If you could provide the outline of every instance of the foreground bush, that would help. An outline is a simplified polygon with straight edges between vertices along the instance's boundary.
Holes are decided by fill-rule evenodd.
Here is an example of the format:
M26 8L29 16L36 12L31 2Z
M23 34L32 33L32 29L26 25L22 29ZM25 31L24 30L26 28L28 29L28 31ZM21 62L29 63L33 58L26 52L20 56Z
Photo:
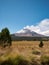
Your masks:
M49 65L49 56L42 56L41 59L41 65Z
M17 56L14 61L14 65L30 65L28 60L26 59L22 56Z
M31 60L31 65L40 65L40 62L35 58L37 57L32 57Z
M0 61L0 65L49 65L49 57L47 56L41 56L40 61L36 59L36 57L29 58L31 59L29 60L22 56L18 56L15 58L11 58L7 59L4 61Z
M2 62L1 63L0 65L13 65L13 63L11 59L7 59L9 60L6 60Z
M27 59L22 56L17 56L16 58L12 59L8 59L4 61L1 62L0 65L32 65L30 63Z

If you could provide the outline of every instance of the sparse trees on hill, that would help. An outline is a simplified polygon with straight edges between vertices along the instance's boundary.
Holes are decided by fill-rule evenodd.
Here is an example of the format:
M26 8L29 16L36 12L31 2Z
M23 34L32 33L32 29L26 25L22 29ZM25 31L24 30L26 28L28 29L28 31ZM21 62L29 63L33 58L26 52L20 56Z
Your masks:
M10 32L9 32L8 28L5 28L1 30L0 37L0 44L4 46L4 47L8 45L10 46L12 41L11 38Z

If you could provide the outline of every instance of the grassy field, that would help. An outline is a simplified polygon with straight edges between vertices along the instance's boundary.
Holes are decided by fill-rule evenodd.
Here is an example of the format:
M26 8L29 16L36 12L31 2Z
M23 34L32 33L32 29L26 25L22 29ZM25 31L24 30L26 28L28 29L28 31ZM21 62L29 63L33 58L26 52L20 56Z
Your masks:
M31 57L35 57L38 61L39 59L40 61L41 55L43 56L47 55L45 56L49 56L49 41L43 41L44 46L42 47L44 48L41 48L39 47L40 41L14 41L13 40L12 45L13 46L4 48L0 47L0 62L1 60L4 61L6 59L10 58L14 58L19 55L26 57L28 59L33 58Z
M21 54L27 57L32 56L30 55L35 55L36 57L36 54L32 53L35 51L36 52L37 51L42 52L43 56L45 53L45 55L49 55L49 41L43 41L44 46L42 47L44 48L41 48L39 47L40 41L14 41L13 40L12 45L9 49L9 47L4 48L0 48L0 56L4 55L6 53L10 55L16 56L17 54ZM42 55L40 54L38 55L37 53L38 56Z
M16 42L12 42L12 47L13 51L17 52L18 54L22 54L26 56L30 55L31 53L32 55L32 52L37 50L42 51L43 54L49 55L49 41L44 41L46 42L43 41L44 46L42 47L44 48L41 48L39 47L40 41L18 41Z

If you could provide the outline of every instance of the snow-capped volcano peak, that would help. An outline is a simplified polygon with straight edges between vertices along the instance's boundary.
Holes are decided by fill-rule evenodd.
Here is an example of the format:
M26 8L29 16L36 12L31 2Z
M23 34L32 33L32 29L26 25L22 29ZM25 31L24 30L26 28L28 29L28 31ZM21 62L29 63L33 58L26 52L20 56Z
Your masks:
M29 29L23 28L25 29L21 29L23 30L17 32L15 35L18 36L24 36L35 37L33 36L37 37L40 37L44 35L42 35L37 33Z

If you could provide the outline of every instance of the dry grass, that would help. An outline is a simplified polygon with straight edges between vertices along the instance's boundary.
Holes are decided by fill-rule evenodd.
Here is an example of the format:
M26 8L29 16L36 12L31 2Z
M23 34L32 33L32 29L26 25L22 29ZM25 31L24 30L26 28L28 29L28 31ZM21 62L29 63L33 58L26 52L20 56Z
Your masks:
M44 46L42 47L44 48L40 48L39 45L40 41L13 41L12 44L12 48L11 46L12 50L12 53L16 54L14 55L18 54L25 55L23 56L29 57L33 55L36 56L41 56L39 55L32 54L32 52L37 50L38 51L42 52L43 55L49 55L49 41L43 41Z
M8 47L4 49L5 48L0 48L0 58L5 58L3 59L7 58L6 59L9 57L13 57L13 58L17 56L18 55L22 55L28 58L31 58L32 56L40 58L41 54L38 54L38 55L31 53L34 51L38 51L42 52L42 55L49 55L49 41L43 41L44 45L43 48L40 48L39 45L40 41L14 41L13 40L12 45L9 49Z

